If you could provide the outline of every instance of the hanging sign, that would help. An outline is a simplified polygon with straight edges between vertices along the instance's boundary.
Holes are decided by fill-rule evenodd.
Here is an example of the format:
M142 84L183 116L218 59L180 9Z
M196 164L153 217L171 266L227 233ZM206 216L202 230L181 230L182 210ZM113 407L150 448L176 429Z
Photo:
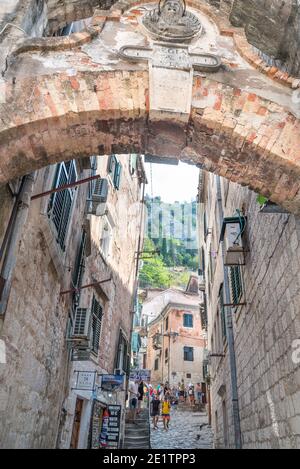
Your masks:
M101 388L102 390L111 391L122 390L124 381L124 375L109 375L104 374L101 378Z
M116 449L118 448L119 444L120 427L121 415L121 405L110 405L108 406L109 418L107 432L107 448Z
M71 389L75 390L79 390L94 391L95 389L97 371L75 371L77 374L76 384L74 388Z
M130 375L130 380L137 380L147 382L149 383L151 379L151 370L143 369L139 370L131 370Z

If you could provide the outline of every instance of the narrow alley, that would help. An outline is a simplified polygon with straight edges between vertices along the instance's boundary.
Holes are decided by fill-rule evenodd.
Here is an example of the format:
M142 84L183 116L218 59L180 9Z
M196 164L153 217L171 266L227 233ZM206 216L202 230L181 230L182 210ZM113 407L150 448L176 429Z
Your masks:
M98 462L105 455L152 452L169 449L179 453L220 449L300 449L300 0L66 0L0 0L0 449L97 450Z
M192 411L180 408L172 410L169 431L164 431L162 422L159 422L158 426L159 430L153 430L153 426L151 424L151 448L156 449L213 449L213 435L211 427L208 424L208 418L206 412Z

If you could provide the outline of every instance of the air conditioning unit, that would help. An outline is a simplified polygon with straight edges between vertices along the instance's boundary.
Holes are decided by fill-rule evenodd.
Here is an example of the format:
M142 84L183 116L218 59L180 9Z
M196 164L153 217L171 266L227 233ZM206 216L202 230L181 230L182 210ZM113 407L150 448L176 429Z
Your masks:
M87 212L97 216L101 216L105 215L106 211L106 204L108 196L108 180L104 178L96 179L93 185L93 191L92 189L91 199L88 200L88 208Z
M245 263L244 256L244 251L241 233L242 233L241 223L237 220L236 222L230 222L226 223L224 235L225 253L225 265L230 266L238 265L242 265Z
M126 374L124 370L119 368L115 368L117 369L114 369L114 375L124 375Z
M91 313L89 309L85 308L76 308L73 325L70 338L71 341L84 346L89 347L90 342L91 322Z

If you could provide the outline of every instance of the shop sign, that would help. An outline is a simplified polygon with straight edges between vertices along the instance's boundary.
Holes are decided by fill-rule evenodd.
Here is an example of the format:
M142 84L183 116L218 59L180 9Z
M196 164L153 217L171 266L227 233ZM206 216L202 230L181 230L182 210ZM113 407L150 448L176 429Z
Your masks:
M74 388L71 389L75 390L95 391L96 378L97 372L95 371L75 371L77 374L76 380L76 384Z
M131 370L130 375L130 380L137 380L147 382L149 383L151 379L151 370L143 369L139 370Z
M122 390L124 381L124 375L113 375L105 374L101 376L101 389L107 391L111 391Z

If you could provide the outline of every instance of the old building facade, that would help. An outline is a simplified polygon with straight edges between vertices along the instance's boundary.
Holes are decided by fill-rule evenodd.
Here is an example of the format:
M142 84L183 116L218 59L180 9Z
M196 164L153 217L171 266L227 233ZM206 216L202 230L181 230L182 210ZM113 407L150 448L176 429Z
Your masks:
M300 331L299 264L300 249L299 244L299 219L268 203L263 210L258 203L256 194L216 176L201 172L199 188L200 217L202 221L201 238L201 254L206 286L208 330L210 357L209 377L212 406L211 412L216 447L273 448L299 448L300 423L299 364L295 350ZM238 259L229 256L228 231L230 227L229 223L244 220L243 228L235 231L235 235L242 231L243 257L238 251Z
M31 194L41 193L66 183L100 174L99 179L31 201L28 211L28 217L24 226L12 224L10 235L15 237L14 230L19 229L19 243L15 249L16 264L2 289L1 306L1 338L6 345L6 364L1 364L1 447L87 447L93 397L91 392L74 391L74 370L112 373L118 368L123 374L128 372L133 303L135 288L135 257L140 229L141 189L144 174L141 160L136 155L112 157L91 158L92 165L91 169L82 169L78 160L46 168L36 173ZM103 191L105 203L92 202L95 185L100 182L106 186L107 197ZM75 407L82 400L82 428L74 428ZM2 274L8 272L10 249L9 243L2 262ZM104 406L108 403L107 396L100 393L96 397ZM116 398L124 410L125 398L124 391ZM12 281L8 292L5 284ZM3 210L8 212L7 205L3 203ZM8 199L10 188L6 188Z
M183 380L186 385L190 383L194 384L203 382L203 362L205 354L206 340L206 334L202 327L200 315L200 306L201 299L197 293L191 293L190 291L168 290L167 291L158 293L159 297L154 296L146 303L147 309L151 309L152 315L147 327L147 368L151 370L151 380L153 385L167 382L172 386L176 386ZM164 300L168 298L166 302Z

